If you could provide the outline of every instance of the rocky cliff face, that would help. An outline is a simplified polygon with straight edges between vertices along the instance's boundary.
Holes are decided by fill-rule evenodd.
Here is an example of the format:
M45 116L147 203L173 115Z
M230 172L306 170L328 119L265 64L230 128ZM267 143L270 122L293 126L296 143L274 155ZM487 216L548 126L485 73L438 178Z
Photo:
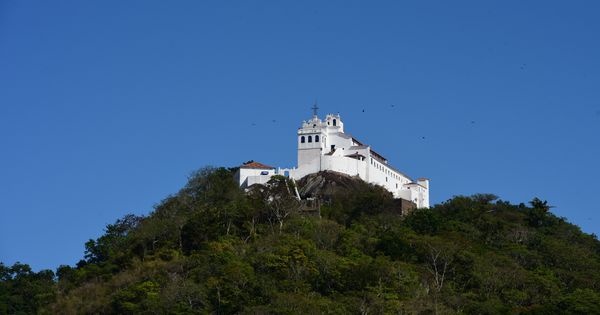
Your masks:
M330 171L323 171L318 173L310 174L298 181L299 192L302 198L317 197L324 199L329 199L337 195L343 195L358 191L364 190L374 186L367 183L356 177L352 177L341 173ZM386 191L384 193L390 193Z
M416 205L411 201L400 199L393 199L392 193L381 187L367 183L357 177L352 177L341 173L330 171L322 171L322 172L311 174L306 176L297 182L300 195L302 199L311 198L316 198L326 203L331 201L336 198L347 198L354 194L373 189L391 199L391 202L398 211L404 214L411 210L416 208Z
M401 214L406 214L417 207L412 201L400 199L394 199L392 194L387 190L379 186L367 183L358 177L353 177L341 173L330 171L323 171L314 174L310 174L297 181L295 187L292 181L281 176L276 176L264 185L253 185L247 189L248 194L260 199L272 202L283 202L293 206L303 212L317 213L322 204L330 204L336 200L351 200L360 194L373 193L380 196L387 201L389 211ZM298 200L296 192L297 188L301 200Z

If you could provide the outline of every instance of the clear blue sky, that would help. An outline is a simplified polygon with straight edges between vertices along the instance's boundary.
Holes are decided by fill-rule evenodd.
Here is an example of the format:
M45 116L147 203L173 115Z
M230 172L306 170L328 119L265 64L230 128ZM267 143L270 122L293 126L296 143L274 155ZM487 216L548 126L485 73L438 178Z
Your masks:
M310 107L316 98L323 112L340 112L348 131L377 150L408 175L431 178L432 201L438 203L459 194L493 193L514 203L526 202L537 196L557 207L552 210L591 233L600 233L600 203L598 199L600 171L600 4L596 1L410 1L269 1L30 1L0 0L0 261L9 264L19 261L31 264L37 270L75 263L83 256L85 240L101 235L105 226L127 213L148 214L159 201L185 184L188 173L205 165L234 166L251 159L278 166L296 165L296 130L302 120L310 117Z

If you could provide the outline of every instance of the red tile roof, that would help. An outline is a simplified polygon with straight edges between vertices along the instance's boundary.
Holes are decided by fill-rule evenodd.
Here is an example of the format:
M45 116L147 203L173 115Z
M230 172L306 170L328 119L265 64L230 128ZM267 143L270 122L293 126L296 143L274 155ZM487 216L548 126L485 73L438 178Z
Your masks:
M251 163L247 163L241 166L240 167L240 168L255 169L275 169L275 167L270 166L257 162L249 162Z

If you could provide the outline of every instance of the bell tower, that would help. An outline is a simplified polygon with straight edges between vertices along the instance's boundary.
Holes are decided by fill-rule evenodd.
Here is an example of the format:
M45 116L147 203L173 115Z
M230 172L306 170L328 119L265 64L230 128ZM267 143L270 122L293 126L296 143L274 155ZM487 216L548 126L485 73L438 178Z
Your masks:
M327 125L318 116L318 108L316 102L311 109L313 114L311 119L303 122L301 128L299 128L297 132L298 150L298 169L301 169L303 173L300 177L308 174L317 172L321 170L321 156L323 153L326 133L325 130Z

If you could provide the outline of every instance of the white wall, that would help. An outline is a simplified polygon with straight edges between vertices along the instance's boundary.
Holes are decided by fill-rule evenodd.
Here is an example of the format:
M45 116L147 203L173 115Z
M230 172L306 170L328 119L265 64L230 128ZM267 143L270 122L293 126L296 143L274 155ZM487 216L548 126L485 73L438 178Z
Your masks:
M352 141L351 137L343 137L336 133L332 133L328 135L327 140L326 148L325 152L330 152L331 146L331 145L335 145L336 151L339 149L346 148L352 146Z
M238 181L240 186L244 188L250 186L254 183L267 183L271 176L275 175L275 169L262 169L244 168L240 168L236 177ZM268 175L261 175L264 171Z
M303 128L299 129L297 134L298 154L298 168L296 172L296 176L300 176L302 177L309 174L317 172L320 170L320 159L325 145L323 141L326 140L326 135L323 131L323 124L317 117L312 120L303 124ZM317 142L316 136L320 137ZM305 142L301 142L303 138ZM309 136L311 141L309 143Z
M346 174L350 176L360 176L364 181L366 178L366 161L362 161L352 158L341 156L328 156L326 155L322 157L322 169L334 171Z
M425 178L421 178L417 180L417 183L422 186L426 188L422 190L421 197L422 207L425 208L429 208L430 204L429 203L429 180Z
M268 175L262 175L248 176L247 178L246 187L249 187L255 184L260 184L264 185L265 184L271 179L272 175L272 174Z
M358 176L367 182L381 186L393 193L394 197L401 198L415 202L418 207L429 207L429 181L425 179L418 179L418 185L409 178L388 166L386 163L374 158L369 147L365 146L357 146L353 141L351 136L343 132L344 127L339 115L329 115L323 121L315 116L310 120L303 122L302 127L298 129L297 135L298 153L298 168L273 170L255 169L241 169L236 177L241 186L247 187L253 184L264 184L274 175L278 173L282 175L284 171L289 171L289 176L295 179L299 179L307 175L324 170L331 170L353 176ZM345 156L357 153L364 156L364 160L347 157ZM335 145L336 151L331 153L331 145ZM308 142L308 135L312 138L312 142ZM261 175L262 171L267 171L267 175ZM336 119L336 126L333 126L333 119ZM318 134L319 142L314 140ZM300 141L303 136L305 141Z
M394 196L399 197L400 192L406 189L405 184L412 182L412 180L390 168L386 164L381 162L377 159L370 157L368 162L369 170L369 176L368 181L372 183L380 185L394 193Z

